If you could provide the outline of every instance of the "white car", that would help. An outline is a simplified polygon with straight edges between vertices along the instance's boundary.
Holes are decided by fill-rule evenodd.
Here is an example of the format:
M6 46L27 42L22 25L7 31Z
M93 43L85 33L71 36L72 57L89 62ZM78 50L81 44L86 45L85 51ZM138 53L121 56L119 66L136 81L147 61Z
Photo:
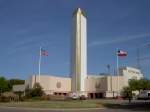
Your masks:
M79 99L79 96L77 95L73 95L71 98L75 100Z
M75 93L70 93L69 97L72 99L77 100L75 99L79 99L79 95L78 95Z
M138 94L138 99L150 99L150 90L142 90L144 91L140 91L139 96Z

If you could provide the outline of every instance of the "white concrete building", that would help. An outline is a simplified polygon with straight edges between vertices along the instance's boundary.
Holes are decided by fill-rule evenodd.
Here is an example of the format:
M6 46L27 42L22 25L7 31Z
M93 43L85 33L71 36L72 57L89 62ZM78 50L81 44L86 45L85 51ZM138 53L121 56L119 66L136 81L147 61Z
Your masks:
M140 70L134 68L128 67L123 67L121 68L120 69L120 74L119 76L115 75L115 76L108 75L104 76L100 75L87 75L87 76L84 81L85 87L84 94L88 94L86 95L90 98L98 98L107 97L105 98L116 97L118 94L118 90L119 92L123 89L122 88L128 85L128 81L131 79L135 79L134 75L135 77L136 75L136 79L140 79L144 77L143 76L140 71ZM42 86L43 90L46 94L63 95L67 95L72 92L71 85L71 78L67 77L58 77L50 75L41 75L40 78L40 85ZM18 85L13 87L14 91L24 91L25 87L33 88L34 85L37 81L38 83L38 73L37 75L33 75L28 78L25 82L25 85ZM128 70L132 70L132 73L130 72L125 71ZM118 84L118 80L119 82L119 87ZM139 71L139 73L136 72ZM131 77L132 76L134 77Z
M143 78L143 75L139 69L130 67L120 67L119 70L119 74L120 76L124 76L124 83L125 81L124 85L127 86L128 86L128 81L131 79L135 79L139 80L139 79Z

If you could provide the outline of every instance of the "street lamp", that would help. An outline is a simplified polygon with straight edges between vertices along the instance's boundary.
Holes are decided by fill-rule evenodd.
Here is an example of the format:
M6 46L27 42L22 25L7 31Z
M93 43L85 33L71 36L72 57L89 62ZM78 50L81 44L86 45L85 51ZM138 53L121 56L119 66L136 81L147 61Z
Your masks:
M111 74L110 71L110 64L107 65L108 72L109 76Z

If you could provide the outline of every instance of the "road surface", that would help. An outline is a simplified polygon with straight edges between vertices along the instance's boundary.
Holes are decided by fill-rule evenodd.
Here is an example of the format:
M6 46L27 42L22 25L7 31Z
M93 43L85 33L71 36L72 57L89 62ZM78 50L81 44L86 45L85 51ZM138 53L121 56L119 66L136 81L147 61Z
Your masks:
M14 107L16 108L12 107L0 107L0 112L136 112L134 111L141 112L148 112L148 110L140 110L136 109L138 110L134 109L109 109L105 108L99 109L81 109L81 110L79 109L75 110L77 109L73 110L75 109L70 109L66 110L65 108L65 110L53 109L52 110L48 109L42 109L28 108L18 108Z

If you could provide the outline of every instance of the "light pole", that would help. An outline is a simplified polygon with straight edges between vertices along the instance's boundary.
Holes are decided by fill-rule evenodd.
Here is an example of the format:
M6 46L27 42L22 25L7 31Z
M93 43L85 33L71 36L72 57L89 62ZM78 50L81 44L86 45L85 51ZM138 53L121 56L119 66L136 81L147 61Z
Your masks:
M110 65L109 64L107 65L108 73L110 76Z

